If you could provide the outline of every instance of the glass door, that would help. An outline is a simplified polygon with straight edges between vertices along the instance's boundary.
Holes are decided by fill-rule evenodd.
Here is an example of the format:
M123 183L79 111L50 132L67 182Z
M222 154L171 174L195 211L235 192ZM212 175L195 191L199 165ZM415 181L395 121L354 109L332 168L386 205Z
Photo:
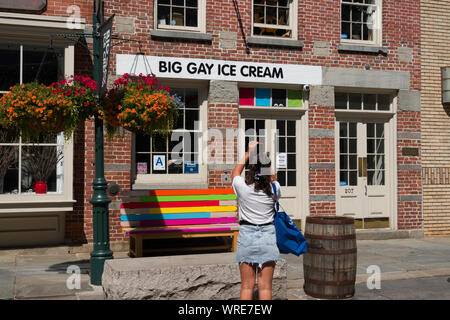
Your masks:
M337 161L338 175L337 188L337 211L338 215L345 215L352 216L357 219L363 219L377 217L389 217L389 208L387 180L388 175L386 164L387 157L386 150L388 151L386 135L388 123L387 122L343 120L345 121L338 121L337 129L339 132L337 136L337 148L338 152Z

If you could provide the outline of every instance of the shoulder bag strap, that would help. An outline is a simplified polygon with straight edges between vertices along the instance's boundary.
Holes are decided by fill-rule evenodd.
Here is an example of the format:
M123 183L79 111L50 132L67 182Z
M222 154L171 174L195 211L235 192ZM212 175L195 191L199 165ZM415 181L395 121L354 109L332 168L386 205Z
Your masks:
M276 199L277 191L274 183L271 183L273 192L274 207L275 207L276 214L278 213L279 209L279 203Z

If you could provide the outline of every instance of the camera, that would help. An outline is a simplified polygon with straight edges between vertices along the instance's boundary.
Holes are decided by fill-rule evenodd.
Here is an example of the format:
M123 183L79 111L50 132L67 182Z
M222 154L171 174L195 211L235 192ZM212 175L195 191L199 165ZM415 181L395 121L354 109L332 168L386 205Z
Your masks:
M303 90L306 91L310 91L310 86L311 85L307 84L303 86Z

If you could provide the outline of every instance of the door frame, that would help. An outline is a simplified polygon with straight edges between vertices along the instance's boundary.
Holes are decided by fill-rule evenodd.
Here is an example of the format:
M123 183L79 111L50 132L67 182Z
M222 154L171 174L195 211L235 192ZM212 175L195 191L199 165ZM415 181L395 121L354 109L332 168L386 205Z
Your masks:
M339 143L339 126L337 125L338 121L354 121L358 122L385 121L388 126L387 132L389 135L389 148L385 150L385 155L390 155L385 157L385 168L389 170L390 175L389 180L389 186L387 183L386 186L390 190L389 205L389 230L396 230L398 217L397 214L397 200L398 196L397 191L398 178L397 169L397 124L397 116L396 112L397 98L396 95L393 99L393 112L379 112L355 111L335 110L335 144L336 148L335 157L335 163L338 164L339 152L337 147ZM336 164L335 176L336 174L336 188L338 187L339 177L339 169ZM336 201L341 201L338 197L336 191Z
M296 134L301 138L297 140L297 171L297 187L300 191L296 201L297 208L300 208L300 213L286 212L294 219L301 219L302 231L305 227L306 219L310 212L309 185L309 134L308 111L308 103L304 99L302 108L292 108L285 107L281 108L269 107L239 107L239 121L238 150L239 160L243 157L242 150L246 150L240 145L245 139L245 119L285 120L291 120L297 118ZM283 194L280 201L283 205Z

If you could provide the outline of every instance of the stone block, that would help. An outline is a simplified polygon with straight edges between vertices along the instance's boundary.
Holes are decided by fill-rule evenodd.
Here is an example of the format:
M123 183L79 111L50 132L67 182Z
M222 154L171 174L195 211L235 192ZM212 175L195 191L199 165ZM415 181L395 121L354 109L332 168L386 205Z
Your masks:
M412 48L404 47L399 47L398 50L398 57L400 62L406 62L411 63L412 61L413 54L413 50Z
M219 34L219 42L220 48L225 49L236 49L237 33L235 32L225 31L221 31Z
M239 95L237 82L230 81L212 80L210 83L208 103L238 103L238 97Z
M329 42L323 41L314 41L314 45L313 49L314 51L314 55L319 56L329 56Z
M375 89L403 89L408 90L410 83L410 73L406 71L396 71L374 70L368 70L349 68L323 67L323 85L342 87L372 88Z
M105 261L102 283L106 300L232 300L239 299L241 282L238 264L232 263L235 253L215 253L211 254L185 255L124 259ZM287 300L287 265L285 260L277 263L275 270L273 284L273 299Z
M416 90L399 90L398 97L398 108L399 110L408 111L416 111L420 112L421 110L421 92Z
M332 86L311 86L310 96L309 101L310 99L310 105L326 106L330 107L334 107L335 104L334 89Z
M117 17L115 18L116 26L116 32L119 33L127 33L134 34L135 32L135 20L134 18L126 17Z

